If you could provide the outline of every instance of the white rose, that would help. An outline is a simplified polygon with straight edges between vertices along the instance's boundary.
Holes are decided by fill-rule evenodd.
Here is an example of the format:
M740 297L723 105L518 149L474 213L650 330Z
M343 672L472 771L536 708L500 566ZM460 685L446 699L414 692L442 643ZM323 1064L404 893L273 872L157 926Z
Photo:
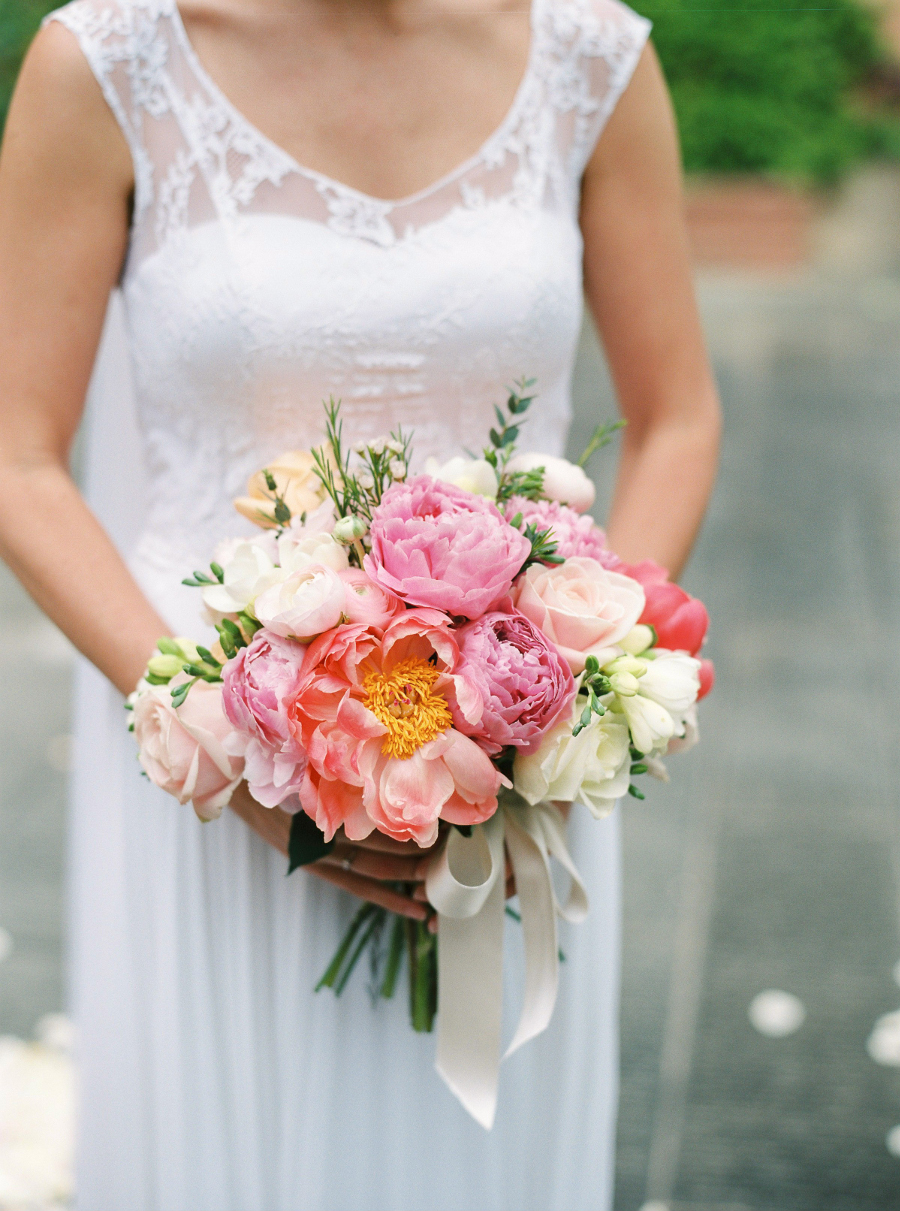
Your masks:
M335 570L322 564L312 564L290 574L287 578L261 594L255 601L254 612L259 622L269 630L283 637L306 641L338 625L342 617L345 601L345 586Z
M617 799L626 793L630 780L629 730L622 715L609 711L602 717L594 716L589 724L576 737L571 733L580 716L584 703L584 698L576 701L571 717L551 730L536 753L528 756L517 755L514 763L513 776L515 790L531 804L544 800L583 801L597 818L601 818L611 811Z
M335 540L330 533L321 532L310 534L301 534L287 533L278 540L279 561L283 573L288 576L316 565L326 566L336 572L346 569L350 566L346 548Z
M472 493L492 499L496 498L499 486L495 469L485 460L474 460L458 455L442 465L434 458L428 458L425 465L425 473L440 481L450 483Z
M593 483L582 468L564 459L537 453L521 453L513 456L507 465L507 470L524 472L544 467L543 493L547 498L567 505L577 512L582 513L588 510L594 503L596 491Z
M256 542L244 541L232 546L230 556L223 565L223 583L205 587L202 593L204 604L211 610L221 614L229 614L242 611L252 604L257 595L263 592L282 578L283 573L277 568L267 552ZM227 548L220 548L221 553L227 557L229 553Z

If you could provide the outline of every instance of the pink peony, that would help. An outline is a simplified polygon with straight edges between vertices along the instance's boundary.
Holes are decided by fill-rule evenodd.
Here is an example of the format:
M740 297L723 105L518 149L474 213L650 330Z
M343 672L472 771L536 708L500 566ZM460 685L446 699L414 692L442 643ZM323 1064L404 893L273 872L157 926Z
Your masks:
M426 847L437 839L439 818L466 825L487 820L496 810L501 777L479 745L453 728L454 717L475 718L483 708L477 689L459 669L459 651L447 617L435 610L413 609L398 617L384 631L358 624L342 626L316 640L308 649L302 686L292 711L310 758L300 797L302 805L329 839L341 825L350 839L363 839L376 828L399 841L413 840Z
M462 627L456 635L462 654L461 670L467 672L480 690L485 704L480 720L474 725L458 712L453 718L458 729L474 738L493 756L510 744L524 754L534 753L544 736L570 708L575 694L575 684L571 671L556 649L533 623L517 611L511 609L505 612L492 612Z
M305 647L263 629L258 632L251 643L226 664L223 675L223 705L225 714L235 731L226 743L229 750L244 757L246 778L251 795L265 807L277 807L299 792L307 764L306 753L291 724L290 707L299 687Z
M603 664L617 653L615 646L636 624L644 606L644 591L638 583L625 575L606 570L593 558L573 557L561 565L550 567L533 564L517 582L513 591L513 604L555 644L576 675L583 671L587 655L593 655Z
M355 567L338 573L345 586L344 618L351 623L360 623L377 628L384 629L392 619L404 610L404 604L397 596L378 585L362 570Z
M243 760L225 750L224 743L231 730L223 709L221 685L198 681L191 689L183 705L176 710L172 707L171 688L189 679L180 673L170 684L151 687L137 696L133 712L134 733L139 749L139 760L151 781L184 804L191 801L198 817L203 820L216 819L228 803L243 774Z
M620 570L643 585L646 598L645 608L639 622L654 626L658 639L658 646L675 651L685 651L695 657L704 643L709 623L708 614L702 602L686 593L680 586L668 580L667 570L649 559L635 565L622 564Z
M568 506L550 500L532 501L523 497L512 497L506 505L506 517L510 522L521 512L525 526L533 523L538 530L553 530L553 539L557 545L557 554L565 559L577 556L593 558L605 566L612 566L620 561L606 546L605 534L588 515L578 513Z
M531 551L526 537L508 525L492 501L424 475L405 483L395 483L385 494L374 514L370 532L372 548L365 560L365 569L377 583L414 605L431 606L472 620L480 616L508 593L513 580Z

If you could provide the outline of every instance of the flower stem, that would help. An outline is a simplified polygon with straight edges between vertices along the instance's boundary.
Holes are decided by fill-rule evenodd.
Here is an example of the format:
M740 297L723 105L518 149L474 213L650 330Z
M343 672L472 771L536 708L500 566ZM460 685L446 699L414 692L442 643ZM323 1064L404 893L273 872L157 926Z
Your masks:
M359 930L366 920L377 911L376 906L372 904L364 904L355 915L336 953L329 966L317 985L315 991L319 991L323 987L333 987L338 977L345 959Z
M393 997L403 953L404 941L404 918L396 916L393 922L385 972L380 992L381 997L388 999Z

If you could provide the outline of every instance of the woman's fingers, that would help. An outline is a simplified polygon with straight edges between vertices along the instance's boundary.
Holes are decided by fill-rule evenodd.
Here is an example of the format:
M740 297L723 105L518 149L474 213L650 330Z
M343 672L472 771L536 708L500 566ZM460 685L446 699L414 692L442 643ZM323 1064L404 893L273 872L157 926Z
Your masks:
M338 866L345 870L374 879L403 882L416 882L419 877L417 873L421 859L411 855L397 855L390 853L366 849L348 842L341 842L335 846L334 850L321 861L325 864Z
M358 898L375 904L397 914L417 920L426 920L429 915L428 909L423 905L395 891L386 884L331 864L324 859L305 868L312 874L352 894Z
M348 845L353 845L358 848L401 856L406 856L421 859L426 855L432 854L436 846L426 849L421 848L414 842L399 842L377 831L372 833L364 840L354 842L346 839L342 831L338 837L346 840Z

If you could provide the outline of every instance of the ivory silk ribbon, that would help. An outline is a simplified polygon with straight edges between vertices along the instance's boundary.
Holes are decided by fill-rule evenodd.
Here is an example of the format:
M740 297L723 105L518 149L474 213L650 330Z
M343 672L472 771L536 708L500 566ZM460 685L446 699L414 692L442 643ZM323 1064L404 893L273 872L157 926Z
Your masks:
M506 896L505 854L508 850L520 904L526 965L524 1000L518 1026L503 1059L543 1031L551 1020L558 991L559 957L557 915L573 923L584 920L589 908L586 890L565 845L565 825L559 810L548 802L532 806L514 792L503 791L497 813L483 825L475 826L469 838L453 828L425 878L428 897L439 913L437 1070L464 1107L488 1131L495 1118L501 1052L503 940ZM557 899L550 871L550 857L556 858L571 877L569 895L562 906Z

